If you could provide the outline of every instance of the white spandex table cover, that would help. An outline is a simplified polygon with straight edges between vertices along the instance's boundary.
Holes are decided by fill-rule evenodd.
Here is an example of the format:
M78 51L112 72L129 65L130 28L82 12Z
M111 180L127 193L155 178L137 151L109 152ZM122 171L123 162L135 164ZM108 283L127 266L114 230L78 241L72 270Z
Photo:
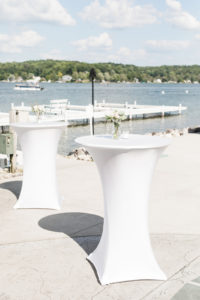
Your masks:
M109 136L89 136L77 138L76 142L85 146L94 159L97 165L102 183L104 199L104 225L101 239L95 251L87 257L93 263L96 268L101 284L124 281L144 279L152 279L165 280L166 277L158 265L154 257L151 246L148 230L148 202L149 192L152 176L156 162L160 154L171 141L167 138L138 135L129 135L127 139L121 139L116 140Z
M60 209L60 201L57 189L56 174L56 157L58 144L62 131L66 127L66 123L62 122L50 122L40 123L34 122L30 123L13 123L11 125L16 132L23 152L23 160L24 164L23 169L23 180L22 189L18 200L13 208L41 208Z

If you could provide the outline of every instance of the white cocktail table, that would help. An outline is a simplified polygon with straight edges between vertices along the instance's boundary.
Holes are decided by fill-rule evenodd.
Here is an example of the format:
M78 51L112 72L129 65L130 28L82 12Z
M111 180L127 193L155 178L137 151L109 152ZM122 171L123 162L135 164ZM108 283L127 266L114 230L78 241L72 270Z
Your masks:
M10 125L17 133L23 154L23 160L24 164L23 169L23 180L21 192L18 200L14 208L41 208L60 209L60 201L57 188L56 175L56 157L58 144L62 131L67 125L63 122L47 122L42 123L36 122L28 122L26 123L14 123Z
M106 284L124 281L146 279L152 279L165 280L166 277L160 268L155 259L151 246L148 229L148 202L150 185L156 162L160 154L170 142L168 138L140 135L130 135L125 139L120 138L116 140L109 136L88 136L77 138L76 142L86 147L92 156L97 165L102 183L104 199L104 225L101 239L95 251L89 255L88 259L93 263L97 271L101 284Z

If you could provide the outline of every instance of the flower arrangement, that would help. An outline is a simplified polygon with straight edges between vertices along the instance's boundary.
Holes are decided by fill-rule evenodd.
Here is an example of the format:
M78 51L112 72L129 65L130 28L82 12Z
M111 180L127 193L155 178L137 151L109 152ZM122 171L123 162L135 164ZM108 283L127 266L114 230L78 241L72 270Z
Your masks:
M124 113L122 112L118 112L117 110L113 112L114 113L110 115L106 115L106 120L111 121L113 123L114 127L113 139L114 138L116 138L116 140L119 136L119 130L121 122L122 121L126 119L126 117Z
M35 105L33 106L32 107L32 112L34 112L37 118L37 121L39 121L40 117L44 112L44 107L41 105Z

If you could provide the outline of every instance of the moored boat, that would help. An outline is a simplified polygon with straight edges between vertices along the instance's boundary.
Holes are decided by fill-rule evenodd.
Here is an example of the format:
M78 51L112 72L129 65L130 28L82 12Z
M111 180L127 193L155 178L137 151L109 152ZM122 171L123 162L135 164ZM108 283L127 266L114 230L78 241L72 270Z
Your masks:
M44 89L44 88L39 86L39 84L31 83L19 83L21 84L16 84L14 88L14 90L18 90L29 91L27 90L32 91L39 91Z

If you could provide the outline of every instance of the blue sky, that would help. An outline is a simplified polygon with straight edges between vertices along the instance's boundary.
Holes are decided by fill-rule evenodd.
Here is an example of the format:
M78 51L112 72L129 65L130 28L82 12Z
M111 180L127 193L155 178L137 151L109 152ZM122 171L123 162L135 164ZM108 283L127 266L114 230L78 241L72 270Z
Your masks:
M89 62L111 62L133 64L140 66L154 65L193 64L200 64L199 50L200 46L200 2L196 0L115 0L33 0L0 0L0 62L45 59L54 59L75 60Z

